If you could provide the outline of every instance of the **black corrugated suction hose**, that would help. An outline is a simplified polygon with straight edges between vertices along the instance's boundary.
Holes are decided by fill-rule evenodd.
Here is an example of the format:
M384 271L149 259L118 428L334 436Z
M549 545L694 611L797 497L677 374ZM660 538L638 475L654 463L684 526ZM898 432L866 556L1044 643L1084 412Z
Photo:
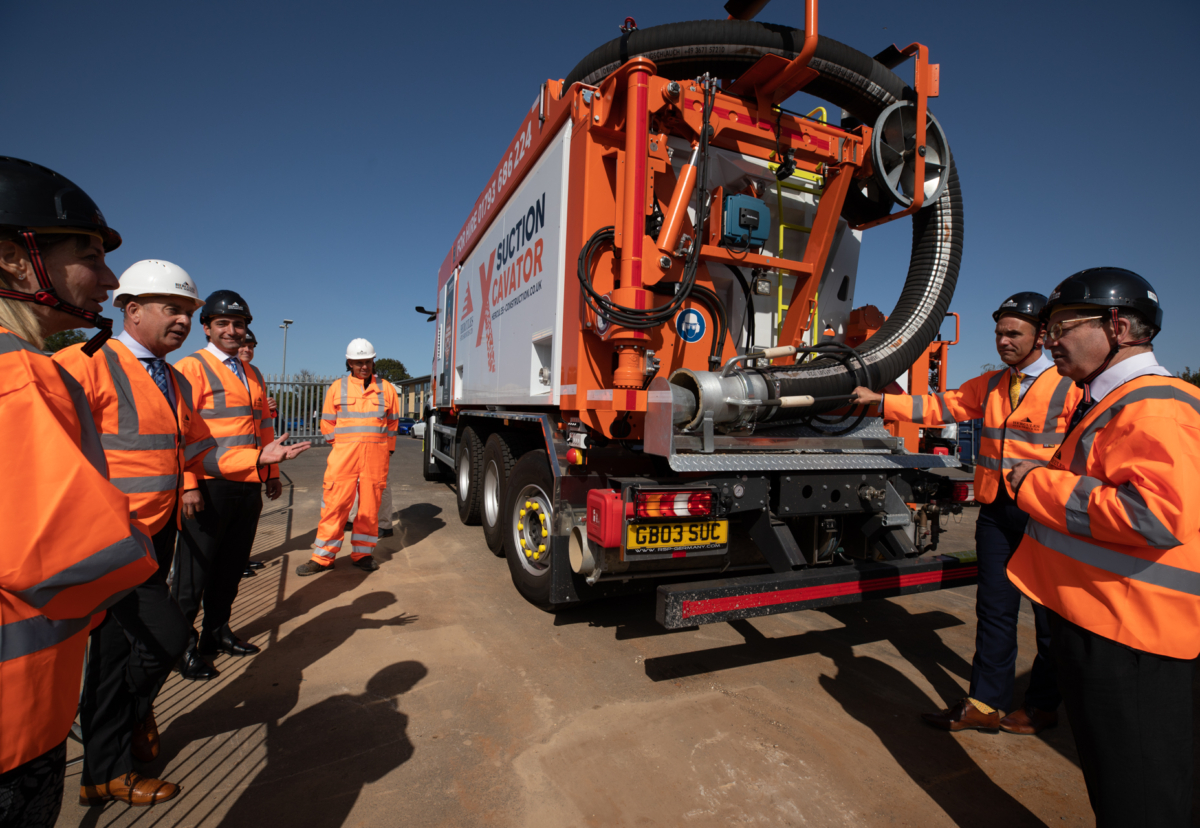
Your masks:
M954 292L962 253L963 211L958 175L951 158L949 179L940 199L913 215L913 240L909 269L899 300L883 327L856 350L870 375L867 384L878 390L904 373L937 335ZM710 20L669 24L635 31L602 45L582 60L565 79L568 86L576 82L596 84L632 57L645 56L656 62L660 76L681 80L708 72L721 78L736 78L768 52L790 59L799 53L805 35L802 30L754 21ZM881 111L898 100L916 100L915 92L900 78L872 58L830 38L820 37L810 66L821 75L809 83L804 91L829 102L866 124L873 124ZM804 365L768 373L778 396L809 394L816 397L844 397L863 380L861 368L857 380L846 366L859 367L859 360L844 362L822 357ZM892 204L874 202L853 187L841 215L855 225L887 213ZM813 414L836 407L837 403L827 403L805 411ZM770 409L779 418L794 416L794 409Z

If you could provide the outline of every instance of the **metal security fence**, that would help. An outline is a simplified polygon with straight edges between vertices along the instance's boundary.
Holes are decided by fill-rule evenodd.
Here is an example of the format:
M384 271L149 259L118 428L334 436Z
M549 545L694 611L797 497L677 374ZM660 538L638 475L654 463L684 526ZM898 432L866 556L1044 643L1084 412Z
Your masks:
M265 374L268 394L276 400L278 411L276 422L276 433L289 432L288 443L311 441L316 445L325 445L326 441L319 430L320 418L326 392L330 385L341 376L316 376L306 373L294 375Z

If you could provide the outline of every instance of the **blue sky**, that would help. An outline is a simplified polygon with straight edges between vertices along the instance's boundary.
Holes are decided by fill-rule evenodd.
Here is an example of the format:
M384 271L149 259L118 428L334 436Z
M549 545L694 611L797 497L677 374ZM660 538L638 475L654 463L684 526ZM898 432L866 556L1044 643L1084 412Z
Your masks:
M261 370L280 371L284 318L295 319L288 341L288 368L340 373L345 343L361 335L416 374L428 373L434 333L412 306L435 304L436 270L544 79L562 77L592 48L612 38L627 14L642 26L724 16L719 0L600 3L313 3L7 3L0 14L7 37L0 53L0 99L8 106L0 152L45 164L75 180L96 200L126 241L109 259L117 274L139 258L166 258L188 269L204 294L221 287L241 291L255 313ZM1193 82L1200 4L1186 0L1119 2L989 3L826 0L821 9L821 32L871 55L888 45L922 41L941 68L941 97L932 104L956 157L964 193L967 244L953 309L964 317L962 343L951 350L951 385L959 384L995 358L989 314L1009 292L1049 289L1077 269L1102 264L1126 266L1149 279L1165 302L1165 330L1156 343L1160 361L1173 370L1200 366L1197 271L1189 240L1197 236L1200 121ZM866 233L856 299L891 312L907 267L911 223L903 220ZM774 0L759 19L802 27L803 4ZM195 331L179 356L203 346Z

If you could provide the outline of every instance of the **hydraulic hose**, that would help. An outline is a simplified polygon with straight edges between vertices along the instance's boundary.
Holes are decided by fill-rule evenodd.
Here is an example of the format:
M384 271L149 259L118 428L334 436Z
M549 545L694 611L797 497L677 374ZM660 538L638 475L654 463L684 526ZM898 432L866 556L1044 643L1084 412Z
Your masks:
M951 158L948 182L940 198L913 215L912 251L907 276L897 305L881 329L857 348L858 382L846 361L824 356L809 362L760 372L775 397L810 395L818 398L845 399L867 372L867 384L878 391L906 371L937 335L952 298L960 265L964 233L962 197L957 173ZM661 76L678 80L705 73L735 79L767 53L791 59L801 51L804 31L755 21L709 20L664 25L633 31L599 47L581 61L566 77L567 87L576 82L596 84L632 57L645 56L655 61ZM916 92L884 65L850 47L822 35L809 66L820 74L803 91L837 105L857 121L872 124L884 108L899 100L916 100ZM869 199L853 186L841 215L854 225L889 213L893 204ZM818 402L807 413L818 413L839 407L837 401ZM761 419L782 419L788 415L780 408L770 408Z

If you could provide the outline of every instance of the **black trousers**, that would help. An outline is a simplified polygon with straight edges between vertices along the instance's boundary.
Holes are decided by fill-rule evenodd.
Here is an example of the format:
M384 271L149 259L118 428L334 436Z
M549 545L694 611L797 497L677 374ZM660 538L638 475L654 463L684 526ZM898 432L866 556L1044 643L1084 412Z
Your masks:
M996 500L981 507L976 526L976 545L979 569L976 605L977 620L976 643L969 694L973 698L1006 712L1013 709L1018 618L1022 594L1009 580L1006 569L1007 563L1022 539L1028 517L1002 489ZM1051 638L1047 610L1034 602L1033 607L1038 652L1033 662L1029 686L1024 699L1024 707L1048 711L1055 711L1061 702L1051 652Z
M1098 828L1182 828L1190 825L1193 779L1192 685L1195 662L1168 658L1129 648L1086 630L1051 612L1050 616L1058 677Z
M63 798L66 761L66 749L64 742L41 755L0 775L0 828L54 828L59 815Z
M172 596L166 582L176 544L176 526L174 518L152 538L159 566L156 573L110 608L104 620L91 636L87 670L80 706L80 714L85 754L81 777L81 784L103 784L132 770L131 744L133 728L150 714L155 698L174 665L186 649L192 633L191 627Z
M203 632L211 634L228 624L242 574L248 563L262 509L261 484L214 479L200 480L199 489L204 499L204 510L191 519L184 519L179 545L172 591L189 624L194 624L200 609L204 609Z

